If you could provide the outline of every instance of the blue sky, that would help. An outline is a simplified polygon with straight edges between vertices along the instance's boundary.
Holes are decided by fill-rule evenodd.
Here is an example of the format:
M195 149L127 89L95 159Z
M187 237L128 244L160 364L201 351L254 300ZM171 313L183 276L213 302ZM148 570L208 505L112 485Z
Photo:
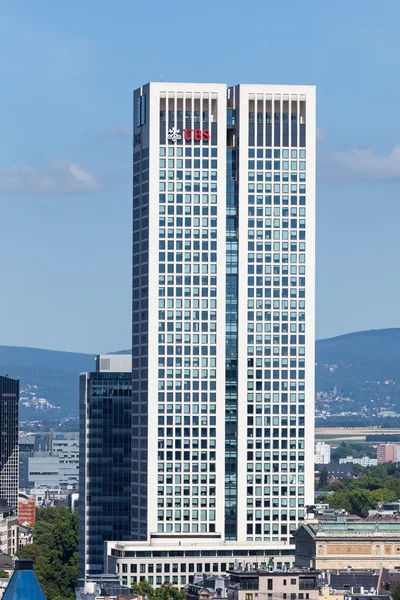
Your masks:
M400 326L399 298L400 216L400 92L398 42L400 7L398 0L336 0L328 3L317 0L274 2L267 0L204 0L198 3L180 0L141 2L130 0L70 0L66 2L19 0L3 0L0 7L0 70L2 81L0 100L0 275L0 345L21 345L88 352L102 352L130 347L131 257L131 152L132 90L149 80L218 81L229 83L304 83L317 85L318 129L317 265L317 337L328 337L356 330Z

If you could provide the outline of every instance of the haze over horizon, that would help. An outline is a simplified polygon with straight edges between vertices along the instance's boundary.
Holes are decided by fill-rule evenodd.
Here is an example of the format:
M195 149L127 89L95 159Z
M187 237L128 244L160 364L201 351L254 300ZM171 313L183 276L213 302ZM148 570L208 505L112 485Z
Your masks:
M5 50L2 54L3 91L0 101L3 117L0 157L0 263L3 292L0 299L1 344L93 353L131 346L131 220L132 90L149 80L245 82L313 84L317 86L318 143L316 332L318 340L356 331L400 327L398 310L400 238L397 224L400 219L400 123L394 108L400 99L400 81L392 75L397 71L397 36L400 25L400 5L393 0L386 2L386 12L373 0L324 4L311 0L299 9L295 0L288 0L284 16L279 5L251 0L244 7L238 2L203 2L202 12L211 16L206 30L197 35L188 24L197 20L196 6L177 0L173 15L168 4L160 2L136 6L127 0L109 6L93 1L35 5L27 0L4 1L0 9L0 29ZM240 44L232 45L232 32L240 32Z

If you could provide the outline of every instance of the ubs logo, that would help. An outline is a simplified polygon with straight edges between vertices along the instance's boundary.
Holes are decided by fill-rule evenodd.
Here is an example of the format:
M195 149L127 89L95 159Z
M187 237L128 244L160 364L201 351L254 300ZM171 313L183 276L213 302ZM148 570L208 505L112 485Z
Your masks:
M196 141L209 141L210 139L210 133L208 129L203 130L199 129L183 129L184 139L187 141L193 140Z

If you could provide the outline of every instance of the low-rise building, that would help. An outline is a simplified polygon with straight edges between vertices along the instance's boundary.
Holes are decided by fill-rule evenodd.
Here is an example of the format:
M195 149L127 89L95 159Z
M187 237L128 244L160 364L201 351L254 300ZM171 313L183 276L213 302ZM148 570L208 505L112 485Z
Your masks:
M281 600L319 600L319 578L320 574L316 571L311 571L296 569L290 569L286 571L270 569L253 570L251 564L243 571L234 570L229 572L230 580L228 591L228 600L264 600L268 599Z
M78 585L75 590L75 596L76 600L126 600L131 599L140 600L144 600L144 597L133 593L129 587L121 585L118 576L105 574L97 577L89 577L84 580L79 580Z
M36 502L34 497L19 491L18 502L18 521L20 525L27 524L34 526L36 518Z
M400 565L400 521L352 522L341 521L322 523L316 519L303 522L294 534L296 553L295 566L322 570L337 570L350 568L354 569L371 570L379 569L383 567L394 568Z
M352 477L356 475L356 471L353 465L351 464L330 463L329 465L317 464L315 466L315 474L318 479L320 475L322 470L326 470L328 479L330 481L336 480L340 480L346 477Z
M378 463L377 458L371 458L367 456L364 456L360 458L355 458L351 456L347 456L347 457L339 459L339 464L357 464L364 467L377 466Z
M0 506L0 552L13 556L15 555L18 548L18 519L17 510L7 505Z
M35 499L36 507L45 506L53 506L68 505L68 497L69 495L67 491L58 487L46 486L40 486L36 486L28 489L26 491L27 494Z
M227 599L228 588L230 579L226 577L217 576L213 577L204 576L200 577L195 577L193 583L189 584L184 588L187 600L208 600Z
M180 542L178 550L173 539L169 545L155 536L148 542L126 541L105 541L107 561L105 570L109 573L118 573L123 585L130 585L144 577L152 585L158 586L164 583L172 583L173 585L184 586L191 582L195 575L224 575L236 565L242 566L251 561L258 568L266 568L270 559L274 558L276 567L288 569L294 564L294 545L282 542L268 543L264 542L248 544L237 542L224 543L217 540L210 540L207 536L203 538L188 538ZM213 548L209 548L213 541Z

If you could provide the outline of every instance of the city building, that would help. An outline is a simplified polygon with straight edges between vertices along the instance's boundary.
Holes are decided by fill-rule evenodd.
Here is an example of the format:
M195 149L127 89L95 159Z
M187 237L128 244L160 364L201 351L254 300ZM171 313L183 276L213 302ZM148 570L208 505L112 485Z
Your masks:
M270 569L261 570L255 569L250 562L246 569L241 571L235 570L230 572L230 582L228 588L228 600L252 600L260 597L263 599L269 598L299 600L319 600L319 572L315 571L304 571L297 569L292 569L285 571Z
M239 85L228 89L222 84L162 83L145 84L134 92L133 209L132 466L132 541L107 543L109 558L114 558L124 581L136 577L131 570L125 577L124 568L144 565L143 576L186 584L190 572L224 573L236 556L246 561L249 552L277 552L281 563L289 562L294 550L289 539L304 516L305 506L313 502L314 398L315 105L314 86ZM172 564L188 571L166 571Z
M191 582L194 577L204 574L209 575L216 575L225 574L230 569L234 569L236 564L244 564L251 561L256 567L266 568L271 558L275 559L277 568L288 570L295 560L293 544L278 543L270 544L264 542L252 543L226 542L225 544L217 542L213 545L209 539L201 540L192 537L186 540L182 539L177 541L160 538L156 538L147 543L127 542L106 542L106 553L107 557L106 572L119 574L122 584L128 586L144 577L152 585L158 586L164 583L172 583L173 585L184 586Z
M208 600L227 599L227 588L229 584L229 577L213 576L208 577L204 575L200 577L195 577L193 582L185 586L184 590L185 590L187 600Z
M43 434L30 434L19 437L19 480L21 488L27 488L35 484L53 487L64 487L70 490L78 489L79 473L79 432L52 432Z
M43 486L36 485L33 487L25 489L25 493L29 496L33 497L35 501L36 507L45 506L64 506L68 505L68 501L69 495L68 491L59 487Z
M331 449L330 445L323 442L317 442L315 445L315 455L314 460L315 464L329 464L331 459Z
M131 425L131 356L112 355L98 357L96 361L96 372L81 373L80 378L80 399L79 506L79 568L81 578L104 573L104 541L112 539L127 540L131 534Z
M18 499L18 521L20 525L26 523L32 526L36 525L35 524L36 518L36 502L34 497L26 494L22 492L19 492Z
M0 429L1 433L0 440L0 499L8 505L17 511L18 505L18 414L19 392L19 381L6 377L0 376Z
M121 585L118 577L111 575L103 574L97 577L88 577L84 580L79 580L75 592L75 596L76 600L126 600L130 599L145 600L145 598L136 594L133 594L130 587L124 586Z
M400 521L348 522L341 520L334 523L321 523L316 520L303 522L294 534L296 551L296 566L324 570L356 569L367 570L384 568L394 568L400 564Z
M15 555L18 548L18 519L17 510L13 507L5 505L0 505L0 553L11 555L11 556Z
M79 475L79 432L64 432L60 433L54 433L51 442L51 454L59 459L59 469L60 485L65 486L70 490L78 489Z
M399 462L399 455L400 445L393 443L389 443L385 444L377 444L377 460L378 464L386 463L391 462Z
M344 478L351 477L355 476L357 474L355 469L352 464L331 463L328 465L321 465L315 464L315 475L318 480L322 471L327 471L327 476L329 481L340 480Z
M360 465L364 467L376 466L378 463L377 458L371 458L367 456L364 456L360 458L355 458L351 456L347 456L347 457L339 459L339 464L356 464Z
M377 598L379 583L381 575L381 570L377 569L373 570L354 570L349 568L342 571L339 570L322 572L319 582L321 600L350 600L350 598L358 598L365 595L368 597L373 596L375 600Z

